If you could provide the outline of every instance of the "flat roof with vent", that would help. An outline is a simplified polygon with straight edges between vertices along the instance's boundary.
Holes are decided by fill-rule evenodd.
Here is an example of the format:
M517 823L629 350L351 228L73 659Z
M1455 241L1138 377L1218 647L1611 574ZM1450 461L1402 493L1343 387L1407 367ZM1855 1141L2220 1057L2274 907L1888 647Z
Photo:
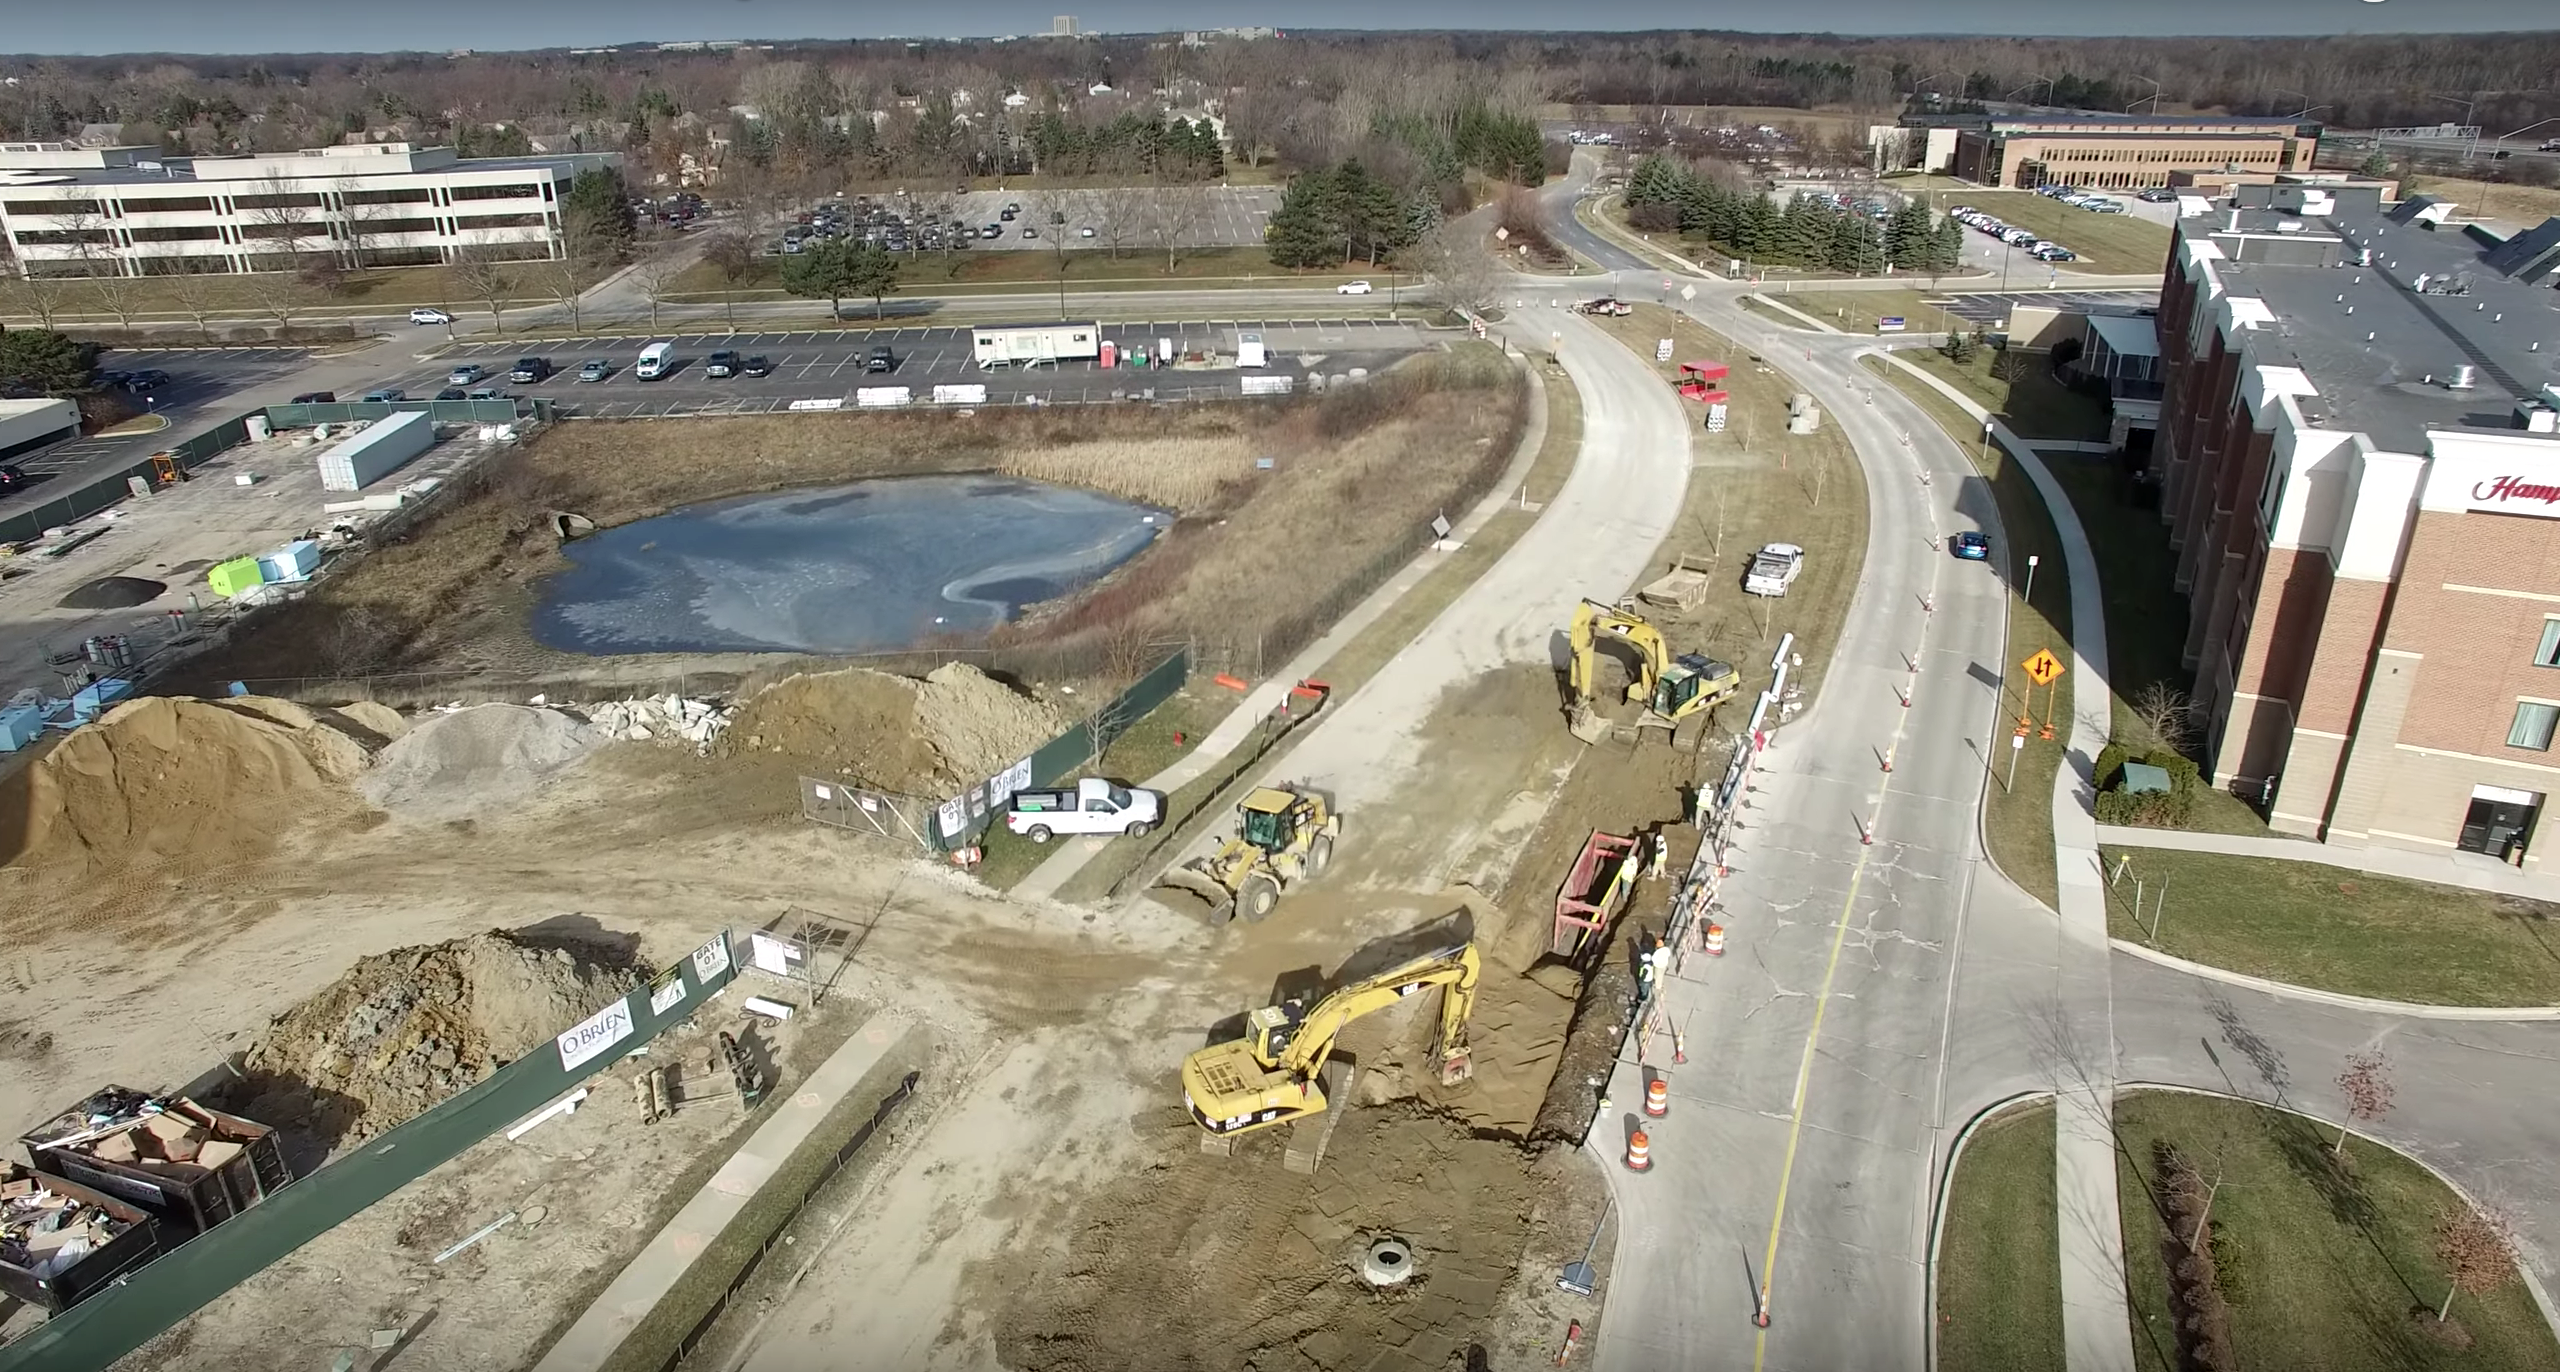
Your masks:
M2319 393L2300 401L2306 414L2323 427L2362 432L2388 451L2424 453L2431 428L2514 432L2513 405L2560 381L2560 292L2516 280L2490 267L2482 244L2457 230L2428 227L2414 215L2344 212L2312 220L2338 238L2339 266L2296 265L2280 260L2223 260L2212 263L2240 315L2255 317L2259 300L2268 318L2248 334L2255 360L2262 366L2296 368ZM2181 236L2229 235L2226 213L2180 222ZM2277 221L2301 216L2244 210L2239 232L2272 235ZM2463 365L2472 368L2469 388L2455 390L2444 383ZM2369 248L2371 264L2356 265Z

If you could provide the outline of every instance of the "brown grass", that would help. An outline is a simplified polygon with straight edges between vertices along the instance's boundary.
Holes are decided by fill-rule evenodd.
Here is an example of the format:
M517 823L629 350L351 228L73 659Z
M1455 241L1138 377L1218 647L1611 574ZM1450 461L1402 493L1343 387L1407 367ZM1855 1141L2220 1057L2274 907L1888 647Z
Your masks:
M887 476L987 470L1078 486L1176 511L1176 526L1150 550L1092 589L994 635L990 666L1072 677L1087 657L1093 672L1130 635L1191 639L1233 663L1293 650L1429 537L1427 520L1444 505L1456 509L1497 472L1526 406L1514 375L1489 348L1415 359L1356 389L1288 401L876 415L779 415L665 421L585 421L561 425L487 468L457 502L404 539L378 548L193 666L193 684L419 673L473 674L497 680L595 676L606 668L737 672L755 667L757 655L607 659L560 653L534 643L526 623L543 577L566 566L548 526L551 511L576 511L609 528L704 500Z

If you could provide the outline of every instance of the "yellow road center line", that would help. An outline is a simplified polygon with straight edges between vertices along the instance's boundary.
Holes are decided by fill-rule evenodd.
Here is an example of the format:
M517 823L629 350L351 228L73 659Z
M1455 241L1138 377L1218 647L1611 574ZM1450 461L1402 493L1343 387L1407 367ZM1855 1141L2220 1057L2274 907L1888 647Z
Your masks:
M1789 1130L1771 1225L1760 1274L1759 1313L1768 1314L1774 1271L1818 1043L1862 878L1872 856L1872 846L1862 844L1837 921L1824 975L1815 999L1815 1011L1800 1063ZM1753 1372L1762 1372L1768 1336L1764 1327L1755 1336ZM1870 810L1867 833L1872 836L1889 785L1889 781ZM1898 722L1887 753L1897 749L1904 726Z

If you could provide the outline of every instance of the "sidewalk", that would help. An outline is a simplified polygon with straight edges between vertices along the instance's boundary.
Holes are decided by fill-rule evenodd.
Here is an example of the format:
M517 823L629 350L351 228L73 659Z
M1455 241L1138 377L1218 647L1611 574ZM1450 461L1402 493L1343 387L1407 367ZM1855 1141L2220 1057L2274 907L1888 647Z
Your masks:
M2486 855L2453 851L2438 853L2320 842L2295 837L2257 837L2118 826L2099 826L2098 839L2102 844L2177 850L2320 863L2365 873L2560 903L2560 874L2524 871Z
M2115 1075L2110 950L2098 847L2100 838L2088 797L2088 780L2110 731L2104 601L2093 553L2073 505L2031 446L1954 388L1888 353L1886 361L1922 379L1979 421L1991 424L1994 437L2029 476L2054 520L2071 581L2073 638L2070 670L2075 686L2067 762L2056 774L2052 806L2060 910L2057 1002L2062 1014L2054 1065L2057 1102L2056 1199L2067 1372L2132 1372L2136 1365L2130 1324L2112 1116Z
M1427 549L1346 614L1333 628L1247 692L1240 703L1183 758L1139 784L1168 796L1212 769L1247 738L1260 721L1283 702L1296 683L1311 676L1441 564L1443 553ZM1544 385L1531 385L1527 421L1511 462L1485 497L1451 530L1450 541L1462 544L1516 499L1543 447L1548 422ZM1110 837L1087 836L1070 841L1013 887L1011 895L1026 899L1050 898L1112 842Z
M631 1333L681 1281L693 1263L720 1235L833 1109L909 1036L875 1015L794 1091L771 1100L766 1121L658 1233L535 1364L534 1372L592 1372L606 1363Z

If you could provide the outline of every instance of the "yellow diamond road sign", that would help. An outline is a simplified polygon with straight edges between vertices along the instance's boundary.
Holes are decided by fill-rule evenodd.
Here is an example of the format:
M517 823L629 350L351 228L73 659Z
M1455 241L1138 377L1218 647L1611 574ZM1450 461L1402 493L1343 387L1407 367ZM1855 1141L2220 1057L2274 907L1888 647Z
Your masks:
M2041 650L2021 665L2032 681L2039 686L2048 685L2062 674L2064 669L2059 660L2048 650Z

